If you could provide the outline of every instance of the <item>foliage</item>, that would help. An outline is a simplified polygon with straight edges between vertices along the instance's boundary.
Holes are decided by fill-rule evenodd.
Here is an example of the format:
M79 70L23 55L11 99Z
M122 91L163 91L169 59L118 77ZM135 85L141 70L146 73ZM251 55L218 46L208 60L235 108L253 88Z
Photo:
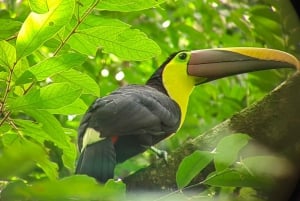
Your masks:
M255 162L259 162L251 157L243 159L238 160L241 149L247 145L249 140L249 136L244 134L240 134L236 133L225 137L220 141L216 147L216 149L210 152L204 151L196 151L192 154L184 159L181 163L178 169L177 174L177 183L179 188L182 189L188 185L196 175L197 176L212 160L216 171L210 173L206 179L202 183L214 186L218 186L243 187L253 187L257 188L262 187L270 187L271 182L267 178L261 179L262 175L256 175L258 170L254 168L253 164L247 163L250 161ZM265 160L270 157L266 156L262 158ZM266 164L270 165L269 160Z
M1 200L65 200L75 198L85 200L102 200L98 196L107 195L107 199L118 199L112 196L118 192L124 196L124 185L111 181L104 186L96 184L94 180L85 176L72 176L77 154L76 143L76 130L83 113L96 97L103 96L119 86L129 83L144 83L153 71L170 53L182 49L197 49L234 46L264 46L280 49L299 55L299 31L287 4L282 1L224 1L214 0L198 1L194 0L184 1L148 0L117 1L111 0L62 0L58 1L48 0L30 0L26 1L4 1L0 2L0 130L0 160ZM288 71L276 71L265 73L254 73L249 76L241 76L204 85L192 94L190 107L183 128L176 136L158 145L170 150L175 148L188 137L195 136L260 98L268 91L287 77ZM218 155L214 153L197 152L193 156L187 157L183 162L201 163L196 172L192 172L186 181L179 179L190 169L181 169L178 173L179 181L178 186L182 188L214 157L214 163L218 164ZM118 175L122 176L147 164L154 156L146 152L142 157L131 160L118 167ZM223 186L226 178L218 179L218 173L226 170L236 158L233 154L231 160L224 164L217 165L217 172L207 184ZM207 160L199 159L203 155L208 156ZM230 155L226 148L223 154ZM241 148L236 146L235 154ZM234 177L229 171L227 177Z

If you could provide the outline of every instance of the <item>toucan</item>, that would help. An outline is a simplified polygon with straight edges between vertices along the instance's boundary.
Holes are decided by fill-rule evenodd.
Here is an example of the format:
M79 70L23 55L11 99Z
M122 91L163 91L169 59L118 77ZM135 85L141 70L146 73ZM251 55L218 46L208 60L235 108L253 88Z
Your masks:
M75 174L84 174L96 178L99 182L103 183L114 177L114 169L116 165L138 154L143 152L152 146L175 133L180 128L184 121L186 114L189 98L191 93L196 86L210 81L229 76L254 71L281 68L299 68L299 61L293 56L289 54L278 50L263 48L236 47L234 48L225 48L185 51L180 51L173 54L158 68L148 80L145 85L132 85L124 86L101 98L96 99L89 108L83 117L79 126L78 133L78 146L80 154L76 167Z

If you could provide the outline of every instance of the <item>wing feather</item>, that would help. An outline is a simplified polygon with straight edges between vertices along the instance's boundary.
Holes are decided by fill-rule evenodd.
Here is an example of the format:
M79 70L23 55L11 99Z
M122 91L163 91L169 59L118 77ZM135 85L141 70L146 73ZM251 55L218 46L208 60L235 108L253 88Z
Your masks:
M173 133L178 129L180 122L180 118L181 116L179 107L176 102L175 102L166 95L149 86L129 85L130 86L123 87L119 89L107 96L96 100L89 109L83 118L79 128L79 134L78 143L80 148L83 136L87 128L92 128L100 132L101 138L111 136L140 135L161 136L169 135Z

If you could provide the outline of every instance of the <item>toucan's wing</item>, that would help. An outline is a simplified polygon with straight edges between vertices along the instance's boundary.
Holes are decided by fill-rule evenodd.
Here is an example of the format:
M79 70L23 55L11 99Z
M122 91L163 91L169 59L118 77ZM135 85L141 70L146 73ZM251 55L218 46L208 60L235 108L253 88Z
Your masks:
M173 133L178 129L180 122L180 110L177 104L166 95L148 86L131 85L129 86L123 87L105 97L96 100L89 109L83 118L79 128L79 136L78 140L79 148L81 149L83 137L88 127L100 132L100 137L132 135L148 135L157 136L161 135L164 136Z

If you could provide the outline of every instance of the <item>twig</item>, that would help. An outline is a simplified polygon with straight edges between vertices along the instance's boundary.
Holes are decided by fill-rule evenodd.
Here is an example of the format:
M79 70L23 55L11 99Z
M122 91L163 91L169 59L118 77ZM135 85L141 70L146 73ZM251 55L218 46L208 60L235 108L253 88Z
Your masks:
M0 107L0 112L4 112L4 107L6 100L8 96L8 94L10 90L10 86L11 82L14 69L17 63L17 61L13 64L12 68L9 69L9 74L7 79L7 83L6 87L2 101L2 103Z
M8 117L9 117L10 113L11 112L7 112L4 116L0 123L0 128ZM4 115L4 112L3 113Z
M203 184L209 180L215 177L223 174L226 173L234 171L233 169L226 169L224 170L219 172L215 174L214 174L200 182L186 187L182 189L179 189L170 193L159 198L154 200L155 201L160 201L169 197L173 195L184 191L185 190L186 190L199 186Z
M27 89L24 89L23 95L26 95L33 86L34 84L34 82L32 82Z
M8 37L10 38L5 39L5 41L8 41L16 39L18 35L18 33L15 34L15 35Z
M101 0L96 0L92 6L88 8L81 18L80 19L78 15L78 19L77 23L71 31L67 36L61 43L54 53L53 56L57 55L59 51L63 48L66 43L75 32L76 34L76 31L79 26L92 11L99 2Z

